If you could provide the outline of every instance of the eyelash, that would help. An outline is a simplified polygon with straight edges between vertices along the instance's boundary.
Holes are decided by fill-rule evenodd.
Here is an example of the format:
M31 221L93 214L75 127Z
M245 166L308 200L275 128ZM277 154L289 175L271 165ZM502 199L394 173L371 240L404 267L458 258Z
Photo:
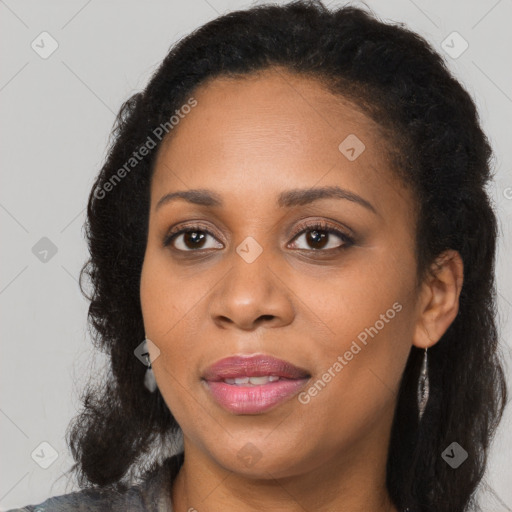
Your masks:
M332 251L338 251L346 249L354 244L354 239L343 232L331 226L324 221L317 221L310 224L300 224L292 238L293 241L300 235L306 232L315 230L335 235L341 239L343 244L337 247L325 250L323 249L297 249L302 251L307 250L313 252L321 252L328 253ZM205 226L200 224L188 226L178 230L174 230L167 234L163 242L163 246L166 247L170 245L178 236L184 233L198 231L209 235L215 238L214 234ZM203 249L191 249L186 251L173 248L177 251L182 252L199 252ZM204 250L208 251L211 249L206 249Z

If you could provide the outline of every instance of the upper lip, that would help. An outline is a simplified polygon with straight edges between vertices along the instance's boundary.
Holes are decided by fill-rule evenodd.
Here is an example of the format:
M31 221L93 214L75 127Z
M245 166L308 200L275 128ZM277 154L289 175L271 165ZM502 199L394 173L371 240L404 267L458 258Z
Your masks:
M232 356L219 360L207 368L203 374L203 379L210 381L220 381L230 378L267 376L272 375L292 379L300 379L310 377L310 374L304 369L298 367L287 361L263 354L257 354L248 356Z

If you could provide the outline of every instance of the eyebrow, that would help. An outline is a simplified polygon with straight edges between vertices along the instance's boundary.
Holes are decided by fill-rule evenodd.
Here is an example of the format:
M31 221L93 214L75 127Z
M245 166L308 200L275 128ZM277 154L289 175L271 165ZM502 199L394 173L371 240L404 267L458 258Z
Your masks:
M357 203L376 214L378 213L371 203L365 199L354 193L336 186L327 186L323 187L304 189L294 189L283 192L279 194L277 202L278 206L282 208L288 208L305 205L321 199L345 199ZM155 208L156 211L165 204L167 204L177 199L181 199L194 204L212 207L222 207L224 203L220 195L213 191L206 189L190 189L192 190L174 192L164 195L158 202Z

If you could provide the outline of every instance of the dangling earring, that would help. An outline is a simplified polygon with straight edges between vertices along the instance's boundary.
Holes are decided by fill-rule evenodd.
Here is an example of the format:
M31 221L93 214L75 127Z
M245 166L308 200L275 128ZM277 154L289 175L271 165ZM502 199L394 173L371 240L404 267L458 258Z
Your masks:
M156 390L157 385L156 381L151 364L149 353L147 347L147 338L144 340L145 346L143 355L146 356L147 362L147 368L144 379L144 384L147 389L152 393Z
M427 352L428 348L425 348L425 350L419 378L417 393L418 404L419 414L419 421L422 417L429 397L429 388L428 365L428 361Z

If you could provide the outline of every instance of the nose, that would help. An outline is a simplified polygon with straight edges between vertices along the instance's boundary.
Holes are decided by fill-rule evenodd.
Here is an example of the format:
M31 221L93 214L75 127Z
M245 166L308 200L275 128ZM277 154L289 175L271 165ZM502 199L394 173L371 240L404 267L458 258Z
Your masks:
M249 263L237 253L233 253L233 264L211 297L210 312L213 321L221 328L236 327L243 330L254 330L261 325L265 325L269 327L282 327L292 322L295 313L292 300L293 294L286 282L286 270L274 260L270 259L270 251L264 251L253 261Z

